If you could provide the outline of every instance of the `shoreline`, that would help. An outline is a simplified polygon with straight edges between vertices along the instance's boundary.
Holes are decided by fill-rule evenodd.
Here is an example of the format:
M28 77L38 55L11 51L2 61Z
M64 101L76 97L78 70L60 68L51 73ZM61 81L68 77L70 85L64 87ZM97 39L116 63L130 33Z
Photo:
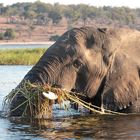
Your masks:
M50 41L42 42L36 42L32 41L34 42L0 42L0 45L29 45L27 44L32 45L51 45L55 43L55 42Z

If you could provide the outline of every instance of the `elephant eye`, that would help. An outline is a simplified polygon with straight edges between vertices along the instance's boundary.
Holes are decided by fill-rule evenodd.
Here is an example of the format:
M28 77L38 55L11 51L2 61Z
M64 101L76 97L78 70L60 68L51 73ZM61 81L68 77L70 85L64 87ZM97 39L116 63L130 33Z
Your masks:
M83 65L79 60L75 60L73 63L73 66L78 69Z

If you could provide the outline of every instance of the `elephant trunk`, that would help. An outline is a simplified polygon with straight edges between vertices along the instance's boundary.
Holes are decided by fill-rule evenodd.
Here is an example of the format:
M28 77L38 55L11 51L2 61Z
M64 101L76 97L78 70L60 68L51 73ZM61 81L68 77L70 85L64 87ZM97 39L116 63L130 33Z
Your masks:
M52 56L48 56L46 59L46 61L44 61L44 57L42 57L34 67L28 72L24 78L20 83L15 89L14 91L16 91L23 88L25 82L28 81L31 83L43 85L47 84L51 85L55 83L56 77L60 69L60 67L61 63L60 63L59 59L56 58ZM10 111L9 116L22 116L23 112L24 113L26 106L26 104L20 105L27 100L20 91L19 92L12 100L10 104ZM19 106L21 107L18 107Z
M24 80L27 80L31 82L31 83L35 83L44 84L42 85L48 84L52 85L56 80L58 73L60 70L60 66L62 65L59 59L53 56L47 56L49 57L45 58L45 61L43 57L39 60L39 61L27 74L24 78Z

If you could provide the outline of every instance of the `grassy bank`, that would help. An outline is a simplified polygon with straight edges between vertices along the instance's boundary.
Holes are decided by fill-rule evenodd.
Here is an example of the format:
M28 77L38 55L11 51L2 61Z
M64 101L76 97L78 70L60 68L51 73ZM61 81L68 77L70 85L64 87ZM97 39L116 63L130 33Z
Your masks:
M45 51L47 49L39 48L37 49L20 49L0 50L0 65L34 65L39 59Z

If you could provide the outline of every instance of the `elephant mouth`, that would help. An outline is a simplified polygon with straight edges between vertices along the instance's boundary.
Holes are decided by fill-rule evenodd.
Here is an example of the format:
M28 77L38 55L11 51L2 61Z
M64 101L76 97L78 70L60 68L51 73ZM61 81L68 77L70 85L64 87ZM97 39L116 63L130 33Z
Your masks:
M56 88L62 90L62 91L66 91L69 93L67 94L72 94L76 95L76 98L82 100L86 102L90 102L91 98L90 100L84 93L78 92L80 91L75 88L70 89L72 90L68 90L64 89L62 85L58 84L54 84L53 86L52 84L52 88ZM59 95L58 97L57 93L53 92L46 92L48 93L43 92L42 95L43 93L43 98L48 98L46 99L53 100L54 102L54 104L59 104ZM84 112L83 111L85 112L85 108L80 104L74 101L67 99L66 102L69 101L70 101L70 108L76 110L76 111L80 111ZM86 112L89 112L89 110L87 111L86 109Z
M34 85L25 81L19 87L14 89L6 98L5 101L5 105L10 107L10 109L6 114L7 117L29 117L27 116L41 118L45 116L46 117L50 117L50 116L52 113L52 108L53 104L60 104L61 100L63 100L61 96L63 96L65 95L61 94L62 90L63 92L62 85L55 84L51 86L47 85L44 86L40 85ZM59 94L60 93L60 96Z
M81 101L88 103L91 103L92 102L90 98L88 98L88 97L83 90L81 93L81 91L75 88L72 88L70 92L75 93L78 95L77 98L78 99ZM88 113L91 111L85 108L87 107L85 107L80 103L73 101L75 102L70 102L71 108L75 110L80 112L84 112Z
M78 103L73 100L71 100L70 96L72 96L77 99L80 99L84 101L87 101L87 97L81 93L75 88L71 88L69 91L63 88L64 87L60 84L53 84L52 86L46 85L45 86L39 85L39 87L36 87L38 86L31 84L29 87L28 82L27 84L25 80L25 83L22 83L22 85L15 89L10 93L8 98L7 97L7 100L10 104L10 109L8 113L7 111L8 117L34 117L41 118L45 116L45 118L50 118L51 115L53 110L52 109L53 105L55 104L59 104L61 105L63 101L70 101L69 107L76 110L80 110L78 109L82 107ZM8 99L10 97L12 99ZM64 93L67 92L66 94Z

